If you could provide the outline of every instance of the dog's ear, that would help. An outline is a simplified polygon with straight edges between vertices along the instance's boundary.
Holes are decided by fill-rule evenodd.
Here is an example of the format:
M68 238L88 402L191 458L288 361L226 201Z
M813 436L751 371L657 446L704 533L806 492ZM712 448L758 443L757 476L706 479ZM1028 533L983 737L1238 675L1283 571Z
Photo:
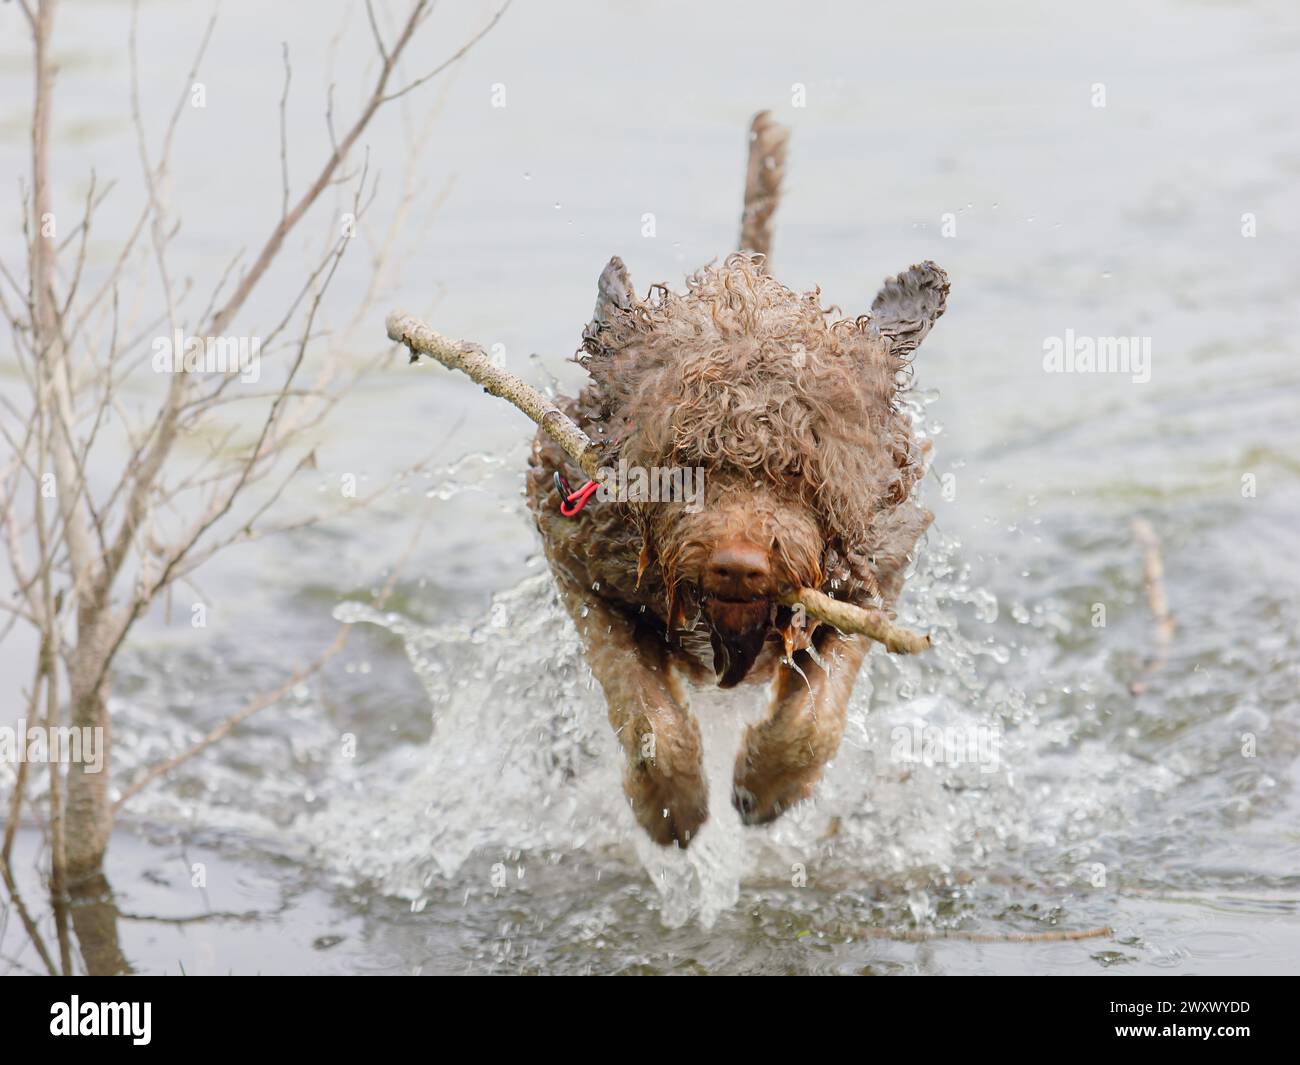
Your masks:
M927 260L885 281L873 302L871 312L879 332L889 340L893 354L902 357L914 351L926 336L937 319L944 313L949 286L947 274L934 262Z
M630 308L636 301L636 295L627 269L620 257L614 256L604 268L598 280L598 294L591 325L597 327L606 323L614 310Z
M614 311L629 309L637 300L628 271L620 257L614 256L604 268L598 280L598 294L592 320L582 329L583 349L588 355L597 355L605 353L599 336L603 327L608 324Z

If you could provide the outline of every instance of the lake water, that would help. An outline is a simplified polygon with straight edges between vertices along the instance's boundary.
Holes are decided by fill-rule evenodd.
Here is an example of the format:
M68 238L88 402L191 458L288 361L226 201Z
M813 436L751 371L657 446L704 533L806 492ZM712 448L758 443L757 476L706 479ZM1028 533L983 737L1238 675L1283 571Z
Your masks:
M914 661L873 653L854 698L844 745L815 800L768 830L743 830L725 801L744 700L703 692L696 700L709 754L714 815L690 852L669 855L645 843L622 805L617 751L568 622L554 600L521 494L529 424L444 369L394 362L342 403L286 505L333 499L345 475L376 488L433 449L436 457L366 513L229 552L134 633L114 687L119 781L196 738L328 644L339 620L358 621L350 644L321 676L128 804L110 857L112 950L93 956L143 972L1277 973L1300 968L1300 346L1297 342L1300 146L1291 100L1300 48L1300 13L1288 2L923 6L618 3L516 4L462 64L382 117L365 140L381 191L323 309L330 328L343 330L366 284L368 255L401 201L403 161L421 150L411 223L375 304L342 347L356 363L384 347L383 313L402 306L449 334L500 346L508 367L541 385L579 386L573 354L605 261L620 254L641 291L727 253L736 238L748 117L765 107L793 129L786 194L777 218L774 273L860 314L885 275L931 257L951 274L950 309L917 355L912 408L936 455L923 500L938 514L901 605L904 620L935 632L936 648ZM175 267L203 296L235 252L258 247L279 213L280 40L291 42L289 171L300 189L326 150L325 86L333 79L340 125L375 63L365 15L344 5L226 3L202 72L208 106L184 114L166 196L185 224L175 240ZM128 4L63 5L60 16L56 202L75 214L90 170L119 181L90 242L91 270L106 269L142 195L129 107ZM154 142L187 74L203 21L191 5L149 5L141 11L142 96ZM0 6L0 174L25 177L30 77L21 13ZM237 327L254 334L273 325L351 198L342 190L311 217ZM926 726L997 730L997 768L900 764L889 757L894 730ZM1045 341L1069 337L1146 337L1150 374L1045 373ZM1159 534L1176 632L1166 665L1139 696L1129 690L1155 645L1134 518ZM433 15L410 74L451 54L493 9L470 4ZM0 722L18 718L32 647L20 631L0 644ZM0 972L40 969L18 921L0 922ZM425 528L385 613L365 606L423 521ZM24 892L49 936L33 865L40 842L33 827L19 838ZM1109 936L1052 942L988 941L1017 934L1108 927ZM10 349L0 345L0 389L21 395ZM5 227L0 252L11 268L22 260L20 231ZM155 401L147 381L124 397L136 409ZM191 628L189 604L208 603L208 627Z

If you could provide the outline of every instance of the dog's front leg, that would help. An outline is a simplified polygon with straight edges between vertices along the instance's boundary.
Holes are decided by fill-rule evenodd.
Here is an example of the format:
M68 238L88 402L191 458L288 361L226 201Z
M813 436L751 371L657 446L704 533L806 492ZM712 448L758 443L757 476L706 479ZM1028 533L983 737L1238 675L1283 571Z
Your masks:
M682 687L670 668L666 646L658 634L603 602L561 581L561 593L585 646L587 663L604 690L610 721L627 757L623 787L638 822L657 844L688 846L707 817L707 794L699 729L688 708Z
M805 650L795 654L795 668L785 663L778 667L773 699L766 718L747 729L735 769L733 803L747 825L769 823L794 804L810 796L826 762L836 753L843 733L847 706L856 677L870 645L864 636L845 636L834 630L823 630L815 640L821 665Z

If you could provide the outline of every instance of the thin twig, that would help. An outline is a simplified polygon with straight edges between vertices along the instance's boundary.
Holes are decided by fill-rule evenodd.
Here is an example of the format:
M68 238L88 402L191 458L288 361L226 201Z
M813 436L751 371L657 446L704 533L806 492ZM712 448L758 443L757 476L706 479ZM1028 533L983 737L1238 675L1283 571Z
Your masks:
M1168 661L1176 625L1169 607L1165 588L1163 560L1160 538L1149 521L1140 518L1133 521L1132 528L1135 538L1143 549L1144 567L1144 582L1148 604L1154 620L1155 654L1146 663L1141 674L1129 684L1130 692L1136 696L1147 690L1153 677L1164 668Z
M1057 930L1041 932L984 933L958 930L932 929L896 930L862 927L841 927L835 929L837 934L866 938L884 939L907 942L927 942L946 939L980 943L1033 943L1075 941L1109 937L1114 933L1108 925L1082 930Z
M488 23L449 58L403 88L384 97L382 102L390 102L403 96L424 84L464 57L484 36L493 29L509 8L512 0L506 0L505 4L497 11ZM386 58L385 62L388 64L392 61Z
M18 890L8 859L0 862L0 876L4 881L7 890L28 935L50 976L59 976L59 971L39 932L39 928L27 908Z

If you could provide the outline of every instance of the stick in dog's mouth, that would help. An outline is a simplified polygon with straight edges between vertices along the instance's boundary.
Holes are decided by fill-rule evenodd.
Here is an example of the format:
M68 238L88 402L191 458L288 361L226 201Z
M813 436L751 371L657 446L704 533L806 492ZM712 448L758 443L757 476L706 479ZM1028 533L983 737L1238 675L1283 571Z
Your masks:
M408 347L414 360L420 354L428 355L450 369L462 371L491 393L507 400L532 419L594 480L599 464L600 446L550 401L520 379L492 363L481 347L440 335L414 316L396 311L389 314L386 325L389 338ZM916 654L931 647L930 636L896 626L882 611L859 607L833 598L815 589L802 588L780 598L780 604L796 609L847 634L860 634L882 644L890 653Z
M860 607L837 600L816 589L802 588L782 598L782 603L793 608L802 607L807 614L848 634L860 634L880 643L891 653L917 654L932 646L931 636L897 626L882 611Z

